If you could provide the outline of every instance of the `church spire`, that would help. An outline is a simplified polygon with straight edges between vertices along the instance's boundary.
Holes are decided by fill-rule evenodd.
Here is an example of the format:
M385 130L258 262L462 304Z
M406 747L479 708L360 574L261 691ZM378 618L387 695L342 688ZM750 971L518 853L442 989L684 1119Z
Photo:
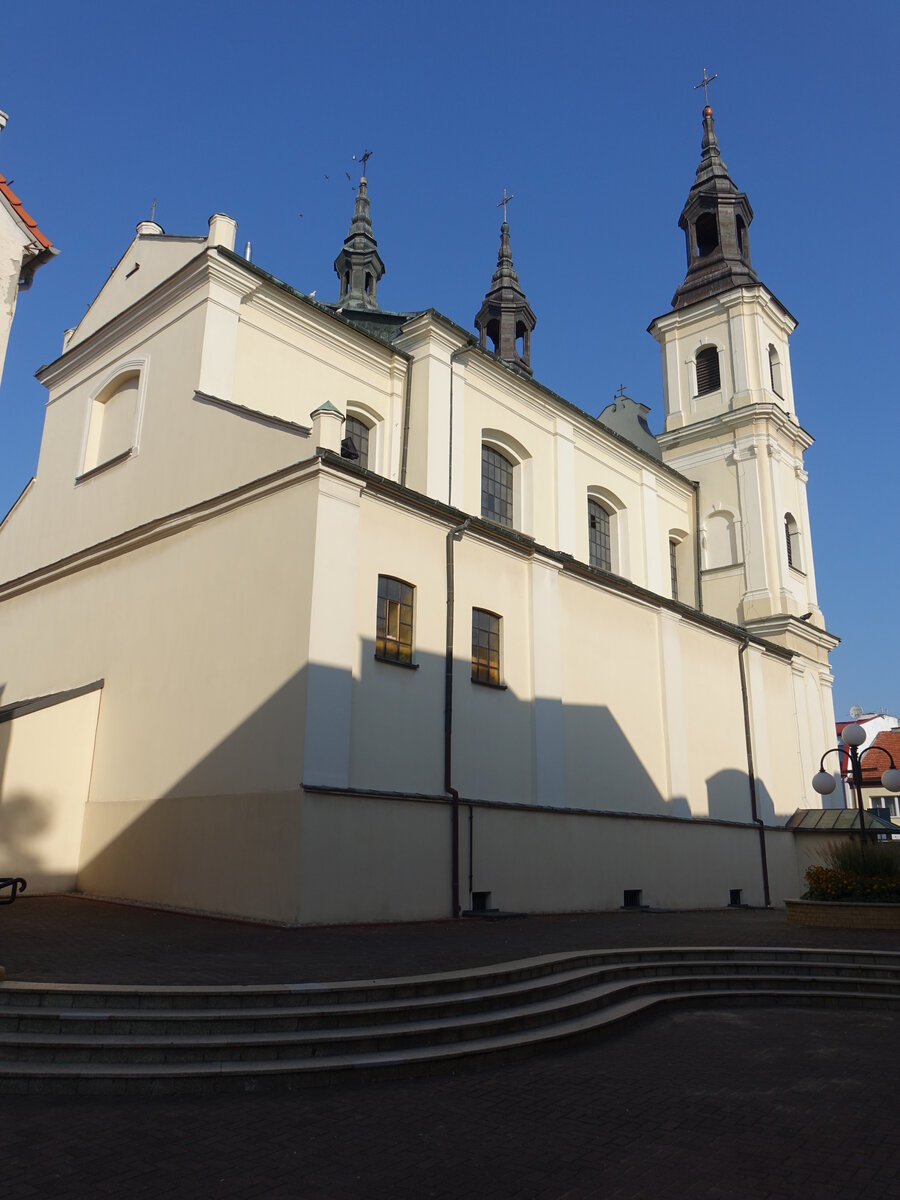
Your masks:
M351 309L374 310L378 308L376 295L377 285L386 270L378 252L370 215L370 204L367 190L366 163L372 152L367 151L362 157L363 171L356 196L353 216L348 234L334 264L334 268L340 280L340 290L338 305Z
M760 281L751 265L748 227L754 215L746 195L740 192L730 177L727 166L722 158L715 130L713 110L707 101L702 114L703 134L701 144L701 156L694 181L679 219L679 226L685 231L688 273L672 299L672 307L676 309L738 287L757 285Z
M480 344L484 348L490 338L493 351L505 362L527 376L532 377L530 362L530 336L536 324L536 318L526 298L513 265L506 205L514 198L504 189L504 196L497 206L505 209L500 231L501 237L496 270L481 307L475 318L475 327L478 331Z

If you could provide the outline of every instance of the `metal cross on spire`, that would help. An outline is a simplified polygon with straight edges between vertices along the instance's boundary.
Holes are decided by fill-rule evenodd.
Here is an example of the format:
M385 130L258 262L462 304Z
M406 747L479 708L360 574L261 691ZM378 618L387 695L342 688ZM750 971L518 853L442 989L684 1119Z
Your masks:
M506 188L504 186L504 191L503 198L497 203L496 207L503 207L504 212L503 217L504 223L507 223L507 205L515 196L511 194L507 194Z
M709 104L708 85L717 78L717 73L715 73L711 76L707 76L706 70L704 65L703 72L703 77L700 82L693 86L693 90L697 90L703 86L705 93L705 101L707 107Z
M373 153L370 149L365 149L364 153L359 156L353 155L353 158L361 164L362 172L362 176L365 178L367 174L367 162Z
M618 389L615 394L615 398L620 398L625 397L625 384L620 384Z

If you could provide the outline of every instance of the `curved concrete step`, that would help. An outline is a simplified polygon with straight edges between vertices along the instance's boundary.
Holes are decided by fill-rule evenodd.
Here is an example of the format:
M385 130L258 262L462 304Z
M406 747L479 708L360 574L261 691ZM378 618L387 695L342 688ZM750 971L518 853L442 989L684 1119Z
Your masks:
M143 1088L206 1085L210 1079L242 1079L249 1088L262 1078L323 1080L335 1071L417 1068L455 1058L524 1050L609 1025L611 1021L663 1002L774 1002L900 1006L900 955L870 952L806 951L789 948L659 948L646 950L562 954L469 970L398 979L240 988L140 988L75 985L0 984L7 1002L0 1005L0 1017L8 1026L0 1035L0 1081L14 1090L117 1088L128 1079ZM110 997L115 1001L108 1010L96 1006Z
M284 1088L326 1085L347 1077L362 1078L395 1074L415 1074L480 1059L513 1058L609 1030L625 1020L665 1007L712 1003L719 1005L764 1005L787 1004L814 1007L834 1005L872 1009L898 1006L895 999L864 993L802 992L752 988L740 990L674 992L625 1000L588 1015L556 1023L536 1031L517 1032L455 1044L351 1055L322 1056L311 1059L174 1064L59 1064L0 1062L0 1083L7 1094L39 1093L94 1095L125 1094L194 1094L236 1089L254 1091L273 1086Z

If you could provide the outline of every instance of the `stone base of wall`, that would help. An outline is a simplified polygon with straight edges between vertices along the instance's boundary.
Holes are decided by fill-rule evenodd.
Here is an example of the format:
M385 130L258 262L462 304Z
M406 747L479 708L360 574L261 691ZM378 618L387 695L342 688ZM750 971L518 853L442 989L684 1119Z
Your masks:
M876 903L858 903L839 901L827 901L785 900L787 924L811 927L863 929L868 930L900 930L900 904Z

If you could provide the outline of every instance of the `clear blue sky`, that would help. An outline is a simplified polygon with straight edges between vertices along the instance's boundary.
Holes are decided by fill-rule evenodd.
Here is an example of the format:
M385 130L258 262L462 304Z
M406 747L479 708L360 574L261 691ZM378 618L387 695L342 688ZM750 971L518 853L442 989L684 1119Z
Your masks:
M33 372L59 354L63 329L76 324L157 197L157 218L169 233L202 234L213 210L232 214L258 265L323 300L337 298L332 263L348 227L353 198L344 173L366 145L375 151L368 171L375 231L387 269L378 297L388 309L436 308L470 328L496 262L499 216L495 203L505 186L516 195L509 211L516 268L538 320L531 355L537 378L591 413L600 412L620 383L651 408L651 427L662 427L660 355L645 326L668 305L685 269L684 242L676 223L699 159L701 94L691 89L705 67L720 76L710 90L723 157L754 208L753 259L760 277L801 321L791 345L797 414L817 441L806 457L820 601L829 628L844 639L833 657L837 716L853 703L900 712L897 614L900 591L898 449L898 83L900 4L761 1L748 6L657 3L390 3L216 2L77 5L36 1L5 12L0 30L0 106L11 118L0 140L0 168L62 253L21 297L0 392L0 515L36 470L45 396Z

